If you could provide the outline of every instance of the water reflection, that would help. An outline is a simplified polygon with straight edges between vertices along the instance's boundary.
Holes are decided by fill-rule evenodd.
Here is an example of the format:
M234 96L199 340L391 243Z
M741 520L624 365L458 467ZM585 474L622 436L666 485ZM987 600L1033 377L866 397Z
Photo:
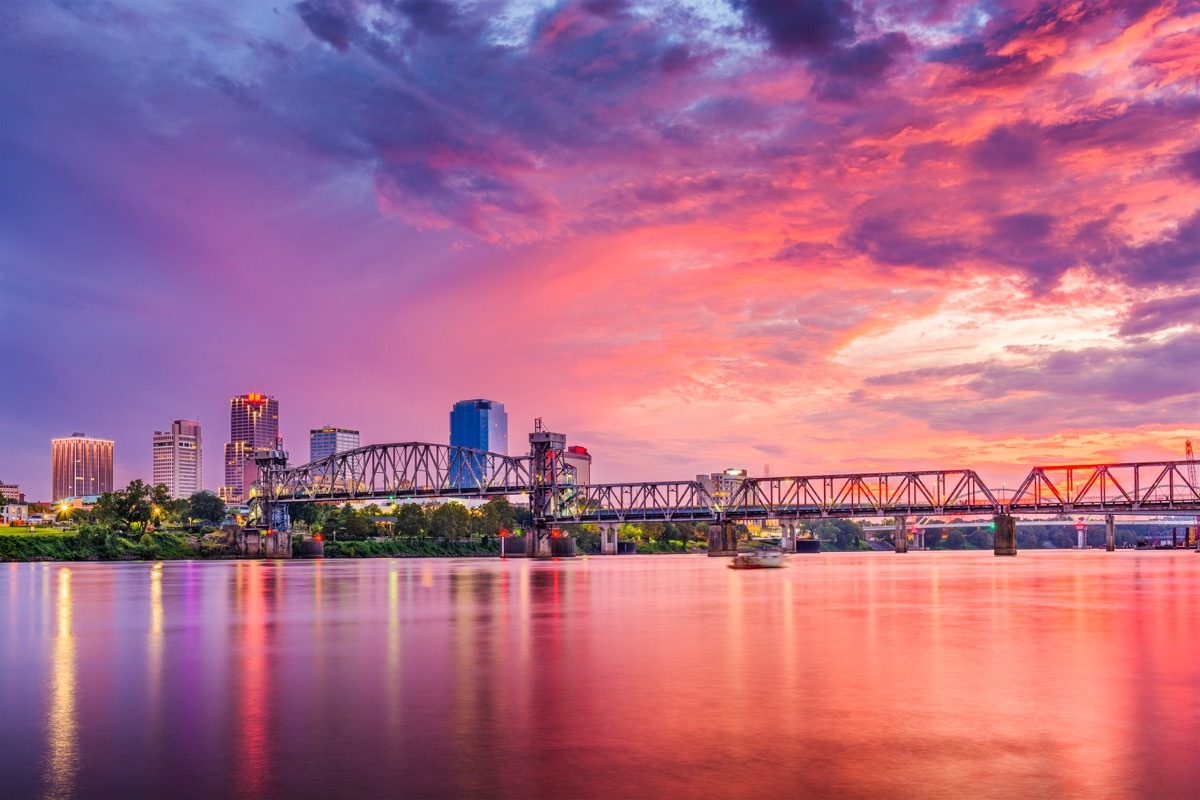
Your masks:
M262 797L267 774L270 743L268 739L269 693L269 678L267 658L267 636L268 616L265 574L272 566L262 562L239 562L237 566L239 597L242 607L240 658L235 667L235 683L239 688L237 701L238 727L236 743L237 757L238 794L245 797Z
M704 557L592 559L567 562L414 560L272 563L25 565L0 570L0 598L17 604L0 615L0 701L0 796L170 798L347 796L594 797L737 795L748 797L1188 797L1200 783L1197 743L1200 634L1200 557L1189 554L1041 554L996 560L987 552L799 556L785 571L737 572ZM45 737L10 733L41 729Z
M150 582L150 626L148 638L148 692L151 709L157 709L161 690L162 674L163 640L162 562L157 562L151 567Z
M75 641L72 626L72 610L71 569L61 568L57 574L56 634L53 647L50 709L47 722L47 751L45 781L48 798L66 798L74 796L78 761L78 736L76 712L76 662Z

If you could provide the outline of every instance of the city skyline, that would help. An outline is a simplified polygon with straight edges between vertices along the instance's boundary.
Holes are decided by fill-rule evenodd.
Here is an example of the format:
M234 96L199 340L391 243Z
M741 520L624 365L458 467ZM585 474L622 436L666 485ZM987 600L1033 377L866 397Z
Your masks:
M799 4L790 16L768 1L440 4L441 16L417 8L311 2L274 10L116 1L106 13L14 0L3 31L0 216L0 332L26 374L0 389L0 474L36 500L50 496L45 442L79 428L116 440L115 485L152 474L145 438L163 419L194 418L223 440L224 402L249 386L285 400L284 444L301 453L307 430L332 418L355 426L367 442L444 441L446 403L460 397L502 397L512 419L514 452L536 416L604 455L592 480L677 480L735 463L787 475L966 466L1001 482L1036 464L1178 459L1199 425L1200 145L1194 102L1199 14L1192 3L1087 4L838 2ZM224 472L209 447L209 483ZM318 309L321 325L296 325Z

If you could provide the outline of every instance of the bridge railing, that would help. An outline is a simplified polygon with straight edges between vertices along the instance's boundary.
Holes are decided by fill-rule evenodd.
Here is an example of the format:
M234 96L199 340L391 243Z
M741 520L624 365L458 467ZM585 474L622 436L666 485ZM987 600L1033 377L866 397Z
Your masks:
M1200 511L1200 488L1190 480L1186 462L1164 461L1111 464L1049 466L1035 467L1013 493L1007 504L1012 512L1119 512Z

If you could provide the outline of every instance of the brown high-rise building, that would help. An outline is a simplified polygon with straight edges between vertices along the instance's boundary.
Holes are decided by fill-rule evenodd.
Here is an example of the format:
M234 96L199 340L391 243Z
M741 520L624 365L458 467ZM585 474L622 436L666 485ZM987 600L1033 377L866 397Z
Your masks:
M224 446L225 483L220 492L222 499L228 503L243 502L246 498L246 486L244 478L245 463L259 449L275 447L279 429L278 402L275 398L256 393L252 393L231 398L231 427L230 442Z
M52 439L52 501L56 502L64 498L90 496L113 491L113 463L114 441L89 437L82 433L74 433L69 437Z

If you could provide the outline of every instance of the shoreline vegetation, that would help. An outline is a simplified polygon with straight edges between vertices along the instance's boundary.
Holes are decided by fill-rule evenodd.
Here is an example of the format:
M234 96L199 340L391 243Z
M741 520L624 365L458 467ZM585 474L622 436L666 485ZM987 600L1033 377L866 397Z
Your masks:
M57 526L29 532L28 526L0 528L0 561L111 561L243 558L237 543L238 526L220 499L206 491L186 499L170 500L163 485L152 486L134 479L125 490L103 494L92 509L64 508L57 515ZM320 535L324 542L324 558L415 557L499 557L501 536L518 535L532 522L529 511L499 496L473 508L456 501L421 503L392 502L355 509L348 505L297 503L288 507L293 530L293 558L302 556L302 541L309 536ZM656 522L620 525L618 540L634 543L637 554L704 553L707 548L708 524L704 522ZM851 520L828 518L801 522L801 536L821 539L821 551L872 551L862 524ZM927 524L925 531L927 550L991 550L992 533L985 521L976 527L952 528ZM1077 535L1072 527L1048 524L1018 527L1019 549L1074 548ZM600 528L593 524L559 525L562 535L575 537L578 555L600 554ZM1117 532L1117 547L1129 549L1138 545L1138 536L1127 529ZM1089 546L1104 545L1103 525L1090 525L1086 534ZM740 541L751 542L751 530L744 524L734 526ZM1170 526L1151 525L1141 534L1170 533ZM890 534L878 539L891 545ZM947 525L961 520L938 520Z
M246 558L239 551L234 530L121 531L102 525L85 525L76 531L46 530L29 534L26 528L0 528L0 562L89 562L184 560L230 560ZM368 536L361 538L341 538L333 531L324 538L324 558L350 558L500 557L500 536ZM633 541L638 555L703 553L707 550L706 533L695 539L650 538L646 534L650 525L638 526L626 525L621 528L621 541ZM957 530L945 535L927 531L928 540L937 542L930 550L991 550L990 540L979 545ZM599 555L601 537L595 525L562 526L563 535L576 537L579 555ZM859 535L836 538L822 538L822 552L872 551L856 522L840 521L847 530L858 527ZM1057 545L1051 540L1025 536L1020 549L1043 549ZM293 557L301 558L305 533L293 534ZM1137 542L1132 534L1126 534L1117 545L1123 549L1135 547ZM987 531L985 526L970 533L980 540ZM1056 543L1064 549L1074 546L1073 534L1071 541ZM961 543L950 538L954 532L963 538ZM1044 535L1054 534L1049 525Z

